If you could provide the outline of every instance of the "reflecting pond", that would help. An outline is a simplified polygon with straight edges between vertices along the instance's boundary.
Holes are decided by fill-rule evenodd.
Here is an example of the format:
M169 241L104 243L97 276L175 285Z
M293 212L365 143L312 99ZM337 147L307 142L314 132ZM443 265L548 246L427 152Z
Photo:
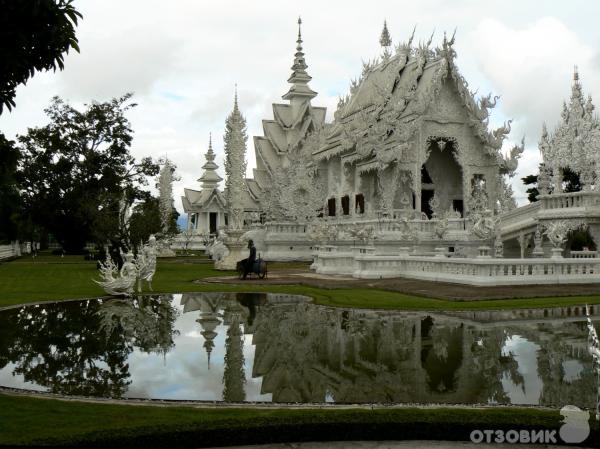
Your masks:
M100 299L25 306L0 312L0 386L64 394L124 398L178 399L239 402L243 401L368 403L484 403L561 405L570 404L592 409L596 403L596 380L588 350L584 307L502 311L450 312L403 312L326 308L311 304L302 296L271 294L211 293L143 296L132 300ZM594 306L591 313L600 313L600 307Z

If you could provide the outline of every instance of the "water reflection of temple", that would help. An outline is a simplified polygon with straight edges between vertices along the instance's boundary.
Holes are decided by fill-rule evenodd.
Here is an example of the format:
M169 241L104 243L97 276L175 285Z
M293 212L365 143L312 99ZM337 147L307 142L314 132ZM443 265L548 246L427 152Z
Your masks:
M499 325L492 322L493 312L473 312L469 318L438 314L402 313L327 309L305 304L279 304L270 302L261 308L253 338L256 349L252 377L263 376L262 393L272 393L274 402L324 402L327 396L338 402L374 402L509 403L511 389L527 389L522 372L532 367L519 367L519 357L505 348L507 340L513 336L523 337L531 345L539 347L535 361L541 392L536 401L549 405L577 404L591 406L595 381L585 348L586 331L585 324L564 319L580 313L573 310L540 309L534 312L524 311L523 320L509 320L509 315L500 314L496 319L509 321Z

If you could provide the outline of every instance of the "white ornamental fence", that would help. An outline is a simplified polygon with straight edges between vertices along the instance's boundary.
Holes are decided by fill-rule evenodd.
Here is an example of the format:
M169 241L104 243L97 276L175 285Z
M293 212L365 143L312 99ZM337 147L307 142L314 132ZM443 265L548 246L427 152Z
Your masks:
M0 261L9 259L21 256L22 252L28 252L28 244L25 248L17 241L15 241L10 244L0 245Z
M373 279L399 277L482 286L541 284L600 283L600 258L549 258L515 259L473 258L449 258L441 254L435 257L412 256L407 253L399 255L377 255L374 248L356 248L351 252L337 252L333 247L327 247L318 252L314 267L317 273L351 275L356 278Z
M11 245L0 245L0 260L8 259L16 256L14 249L15 248Z

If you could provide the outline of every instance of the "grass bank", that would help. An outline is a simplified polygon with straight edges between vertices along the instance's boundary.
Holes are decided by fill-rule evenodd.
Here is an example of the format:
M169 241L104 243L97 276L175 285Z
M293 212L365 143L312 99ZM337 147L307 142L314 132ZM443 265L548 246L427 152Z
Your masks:
M487 409L442 408L332 409L263 409L233 408L224 409L177 406L138 406L92 403L0 395L0 445L35 445L88 448L94 447L179 448L248 444L261 444L300 441L359 440L392 440L423 439L468 441L471 430L478 429L514 429L557 430L561 425L558 411L529 409L516 407ZM598 447L598 422L592 421L592 434L584 444L590 447Z
M588 296L537 298L469 301L464 302L414 296L391 291L363 288L319 288L301 285L263 285L253 282L245 285L205 284L193 284L194 280L215 276L222 276L224 272L212 269L212 263L198 263L203 260L196 258L179 258L175 259L159 259L157 271L153 284L154 291L160 293L215 291L244 291L300 294L313 297L316 303L329 306L367 308L414 310L472 310L545 307L552 307L600 303L600 295ZM90 280L98 277L95 262L83 260L82 256L67 256L63 258L57 256L43 255L34 260L27 257L0 264L0 307L29 302L49 301L100 296L104 295L104 291ZM299 265L279 263L270 265L271 272L284 268L296 267Z

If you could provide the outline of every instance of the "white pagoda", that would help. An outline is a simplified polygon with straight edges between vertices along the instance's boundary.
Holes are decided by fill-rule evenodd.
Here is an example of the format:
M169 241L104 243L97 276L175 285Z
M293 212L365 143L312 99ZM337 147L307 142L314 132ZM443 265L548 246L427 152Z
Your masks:
M219 189L219 184L223 179L217 173L218 165L214 162L216 156L212 147L212 136L210 136L208 150L205 156L206 163L202 166L203 172L202 176L198 180L201 184L201 190L184 189L184 195L182 198L183 207L188 217L187 230L194 230L196 233L205 235L216 234L219 227L226 224L225 209L226 204L224 195Z
M550 138L546 133L541 145L547 172L540 173L540 201L517 209L510 183L524 149L524 139L507 151L502 147L511 129L510 119L497 129L489 129L489 117L499 97L489 94L477 98L456 66L455 39L444 36L440 46L432 46L433 35L426 42L413 45L414 30L408 41L393 46L386 23L380 36L381 54L363 65L360 77L352 81L349 93L340 98L332 123L325 123L326 109L312 104L318 94L310 88L299 19L297 45L285 103L272 104L273 118L263 120L263 135L254 137L256 164L252 178L244 179L245 167L236 162L235 170L228 169L228 200L215 204L227 218L227 229L245 233L234 241L253 239L259 253L267 260L312 260L311 267L321 274L343 274L360 278L405 277L482 285L510 285L522 283L567 283L600 282L600 261L595 250L579 255L569 249L569 235L575 230L587 226L593 236L600 236L600 191L596 186L600 163L597 159L600 135L591 100L585 101L576 75L571 103L563 112L563 123ZM580 173L584 192L562 192L558 176L561 169L570 167ZM201 214L207 212L199 192L186 190L183 208ZM228 157L242 162L246 143L236 140ZM545 188L545 177L553 176L553 188ZM237 99L228 123L239 114ZM219 220L217 228L226 226Z

